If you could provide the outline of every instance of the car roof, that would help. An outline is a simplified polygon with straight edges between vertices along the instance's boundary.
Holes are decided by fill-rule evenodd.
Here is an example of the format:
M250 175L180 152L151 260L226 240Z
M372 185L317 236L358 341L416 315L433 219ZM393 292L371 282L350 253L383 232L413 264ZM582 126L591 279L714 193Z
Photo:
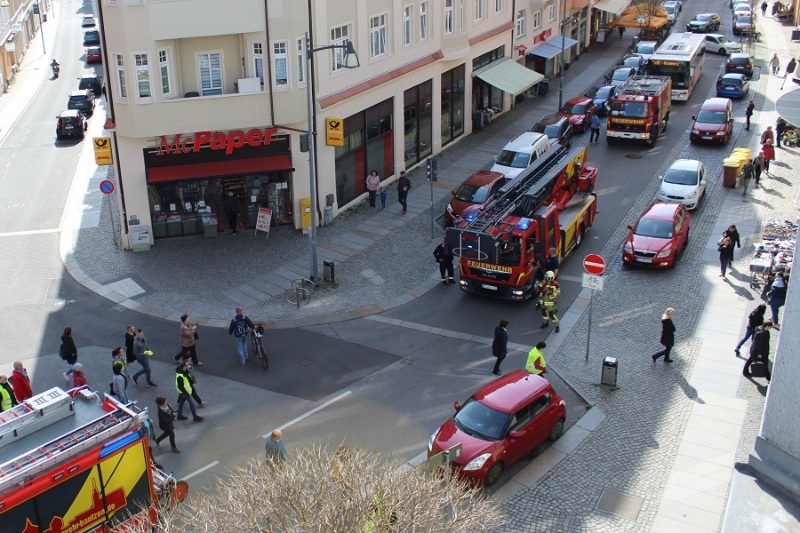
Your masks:
M65 110L60 113L59 117L68 117L72 116L73 117L78 116L82 116L79 110L73 110L75 109L71 110Z
M746 53L738 52L734 52L729 55L729 61L733 59L746 59L750 60L752 58Z
M678 159L671 164L667 171L672 170L697 170L701 164L701 162L697 160L689 159Z
M723 78L742 80L742 81L746 80L746 76L744 74L738 73L725 73L720 76L720 79L725 79Z
M543 138L549 142L549 138L542 133L530 132L523 132L506 144L503 149L505 150L528 151Z
M706 36L706 38L711 37L717 38L718 39L725 36L721 34L705 34Z
M99 80L99 76L95 74L86 74L81 76L81 81L86 80Z
M474 173L464 180L463 184L469 184L481 186L492 183L499 179L504 179L505 177L502 173L485 170L481 170Z
M88 89L78 89L80 90L75 90L71 91L70 96L70 97L75 96L86 96L91 91Z
M519 369L508 373L488 384L473 394L474 398L490 408L507 413L513 413L533 398L551 387L549 382L543 377L530 373L525 370Z
M560 123L560 122L568 120L567 118L560 115L554 114L546 114L540 118L536 125L546 126Z
M579 104L589 104L593 103L593 99L585 96L576 96L566 101L568 102L565 103L574 105Z
M714 97L706 100L702 105L700 109L703 110L723 110L733 103L731 102L730 98Z
M649 206L641 216L640 219L672 220L674 219L676 211L680 209L682 205L678 203L671 203L659 201L656 201Z

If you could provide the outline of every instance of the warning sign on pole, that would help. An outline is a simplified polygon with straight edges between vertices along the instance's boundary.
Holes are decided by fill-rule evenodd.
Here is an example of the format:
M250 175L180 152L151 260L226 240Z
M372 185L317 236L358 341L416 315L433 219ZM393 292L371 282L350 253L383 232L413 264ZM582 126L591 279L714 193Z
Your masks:
M266 232L269 237L272 214L272 210L267 208L259 208L257 220L255 230L255 235L259 231Z

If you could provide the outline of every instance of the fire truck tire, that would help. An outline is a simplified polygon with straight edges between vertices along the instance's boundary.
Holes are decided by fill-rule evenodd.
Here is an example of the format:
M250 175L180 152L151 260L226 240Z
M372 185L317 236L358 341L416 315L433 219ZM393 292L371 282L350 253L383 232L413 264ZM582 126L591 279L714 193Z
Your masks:
M581 245L585 236L585 228L583 224L581 224L578 229L576 233L575 242L575 249L577 250Z

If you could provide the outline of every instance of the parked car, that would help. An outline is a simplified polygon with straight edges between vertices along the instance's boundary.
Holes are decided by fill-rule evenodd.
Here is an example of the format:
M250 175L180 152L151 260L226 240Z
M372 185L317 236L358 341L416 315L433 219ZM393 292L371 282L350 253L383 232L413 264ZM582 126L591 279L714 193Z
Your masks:
M573 128L568 118L555 114L546 114L532 128L530 131L544 134L549 138L551 142L556 142L565 147L571 148L573 135L574 135Z
M752 8L748 2L740 2L735 4L733 8L733 17L734 19L741 15L745 15L749 16L752 15Z
M656 199L663 201L683 204L689 211L697 208L703 196L706 185L704 165L699 160L679 159L671 164L665 174L659 178L662 182Z
M90 47L86 49L86 63L89 64L102 63L102 56L100 47L94 46L95 47Z
M646 63L649 59L655 52L658 46L658 41L639 41L634 48L634 52L644 58Z
M64 110L57 118L56 131L56 136L57 140L75 137L83 139L88 125L84 116L79 110L76 109Z
M690 142L696 142L701 141L727 143L732 133L734 119L733 118L733 106L730 98L709 98L702 105L697 115L691 118L694 122L690 134Z
M721 24L721 19L719 14L715 13L702 13L694 16L691 21L687 25L687 31L701 33L707 33L711 31L718 31Z
M725 72L728 73L740 73L749 78L753 76L753 60L748 53L731 53L726 63Z
M717 81L716 90L716 96L721 97L734 98L741 99L746 97L749 92L749 82L744 74L732 73L720 75Z
M663 9L667 11L667 21L670 25L674 24L675 20L680 9L680 7L678 3L674 1L669 1L662 4Z
M100 45L100 36L98 30L89 30L84 32L83 45L85 46Z
M727 55L732 53L741 51L741 43L729 40L728 38L720 34L706 34L705 51L717 53L721 55Z
M565 102L558 114L567 118L572 125L575 132L585 132L589 126L592 117L596 111L596 107L592 99L584 96L575 97Z
M555 441L562 435L566 416L565 402L546 379L523 370L515 370L491 382L479 390L463 403L454 402L456 413L431 435L428 447L428 457L461 444L461 455L452 459L451 466L460 477L476 485L492 486L499 480L503 471L547 440Z
M461 184L457 190L452 191L453 198L446 208L444 216L445 226L449 227L453 225L455 219L463 214L468 207L484 205L493 199L499 189L508 181L502 173L482 170L474 173Z
M736 17L733 26L733 34L736 35L748 34L752 32L755 28L753 18L751 14L741 14Z
M644 71L645 60L644 60L643 56L636 54L628 54L623 58L622 65L626 67L630 67L635 69L637 74L642 74Z
M617 87L610 85L606 85L602 86L595 86L586 93L585 96L592 98L597 110L596 111L597 115L603 117L608 115L609 103L617 94Z
M549 149L550 145L548 137L541 133L523 132L509 142L497 156L494 164L490 170L494 172L502 173L506 178L510 179L518 175L532 163L542 154Z
M96 27L96 20L94 16L90 14L84 14L82 18L81 25L84 28Z
M635 225L628 225L629 233L623 246L623 264L659 268L668 268L673 267L680 253L688 245L690 226L690 214L682 204L657 201L648 206Z
M95 97L99 97L102 93L102 78L96 75L85 75L79 78L79 84L78 88L82 90L87 89L91 90Z
M618 88L625 84L629 78L635 75L636 71L633 67L624 67L618 68L612 71L607 81L609 85L612 85Z
M71 110L78 110L86 116L91 116L93 113L95 105L95 98L93 92L87 89L72 91L68 99L67 108Z

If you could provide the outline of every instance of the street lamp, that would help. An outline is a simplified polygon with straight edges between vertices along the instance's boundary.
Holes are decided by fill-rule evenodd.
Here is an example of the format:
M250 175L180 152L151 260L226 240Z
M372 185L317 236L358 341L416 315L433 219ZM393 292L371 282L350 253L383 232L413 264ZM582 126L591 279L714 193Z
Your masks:
M317 227L318 223L317 202L315 153L316 149L315 134L313 89L314 77L312 70L312 57L313 53L325 50L341 49L345 51L341 66L350 69L360 67L359 61L351 41L347 40L342 44L330 45L312 48L309 33L305 32L306 73L308 80L306 85L307 101L307 135L309 159L309 173L311 204L311 230L309 234L310 269L310 279L316 283L318 270L317 259Z
M562 2L561 43L560 63L559 92L558 111L561 110L563 103L563 88L565 64L564 51L565 53L565 29L567 24L572 24L577 21L577 17L571 17L567 20L566 13L566 8L567 0L561 0Z

